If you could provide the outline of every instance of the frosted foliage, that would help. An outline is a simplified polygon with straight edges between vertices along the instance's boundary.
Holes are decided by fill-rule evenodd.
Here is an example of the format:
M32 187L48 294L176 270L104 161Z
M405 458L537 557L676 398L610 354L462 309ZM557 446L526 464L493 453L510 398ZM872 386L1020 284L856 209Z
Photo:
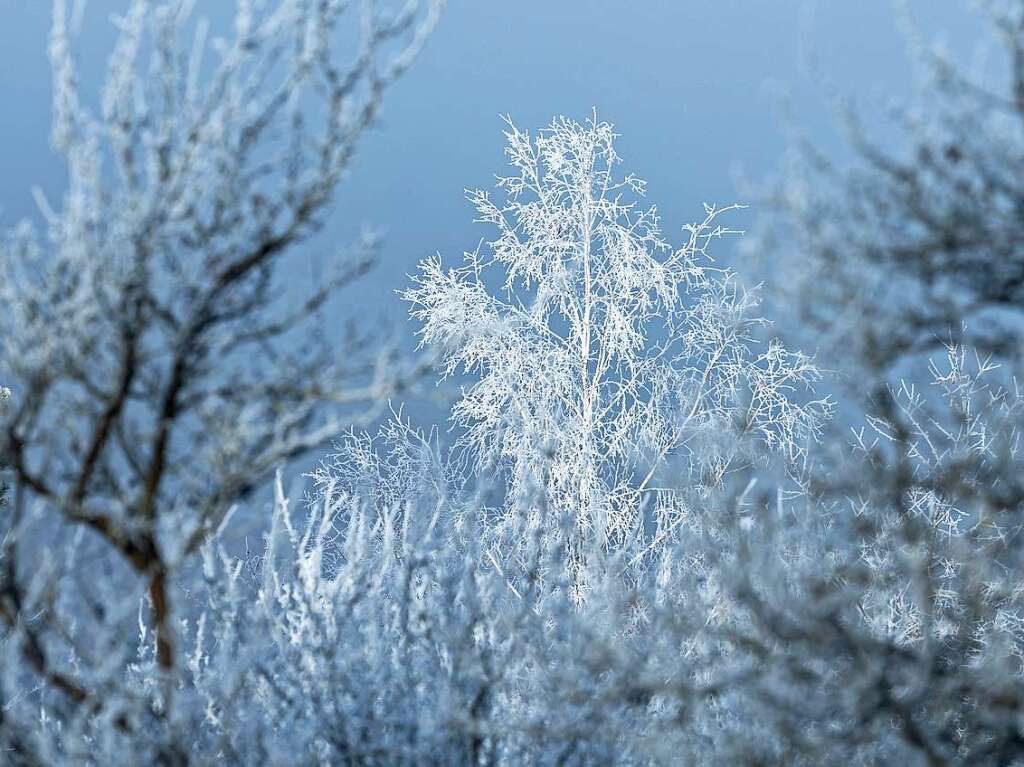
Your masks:
M753 253L765 254L762 273L776 299L781 324L792 310L794 331L813 341L825 364L848 370L856 363L862 368L849 378L863 392L865 376L892 376L906 357L938 350L949 339L1003 357L1019 354L1024 300L1024 254L1019 181L1024 169L1024 31L1019 0L987 0L974 4L985 18L980 35L968 45L980 55L958 59L945 44L931 44L911 15L910 3L903 10L903 25L912 32L909 52L916 86L907 98L892 99L890 94L864 102L834 94L837 126L846 146L826 148L818 136L792 125L791 142L777 178L764 188L761 234L748 240Z
M904 487L875 509L881 534L872 545L866 545L860 554L873 573L880 588L868 592L862 605L878 630L906 645L923 641L931 632L938 641L950 641L953 633L962 632L968 615L977 646L968 653L984 653L987 642L997 642L1019 659L1024 657L1024 635L1017 630L1024 618L1021 589L1010 575L1021 565L1011 538L1019 533L1019 526L997 511L1018 493L1017 482L1004 480L1018 467L1021 413L1024 403L1014 381L1000 383L1001 367L988 358L971 355L962 347L948 345L943 359L929 362L929 391L905 380L891 387L882 401L882 413L868 416L866 426L854 431L854 454L871 464L893 461L907 474ZM891 578L903 566L894 559L893 538L918 548L919 577L929 584L927 594L913 594L909 582ZM855 502L850 511L863 515L865 507Z
M401 366L368 337L302 332L331 292L364 272L372 243L363 243L297 306L285 300L273 275L315 230L384 89L411 61L433 24L439 5L240 0L229 38L212 43L187 3L137 1L117 20L119 39L98 113L80 102L68 40L75 16L57 2L51 51L56 78L54 143L68 162L69 189L57 210L40 197L46 236L21 226L0 247L0 764L15 766L587 765L1021 767L1024 762L1024 481L1018 328L955 326L953 335L980 338L979 349L933 333L950 317L979 319L939 293L1005 308L1021 297L1016 121L1002 134L967 129L994 125L981 109L942 111L935 145L908 173L814 177L829 205L800 208L792 244L822 258L812 298L847 345L838 375L821 384L812 362L766 334L755 296L712 259L711 246L729 233L714 206L669 245L637 179L621 173L609 124L558 119L533 137L508 123L509 173L491 194L469 194L489 237L454 270L430 258L405 294L444 375L465 385L453 408L454 446L437 427L421 433L397 407L375 437L361 432L426 365ZM1019 115L1024 109L1024 5L1007 1L987 4L1015 63L1012 100L952 78L931 83L940 97ZM337 447L287 493L282 464L334 437ZM838 379L858 389L842 418L826 419L832 403L814 391ZM889 240L903 210L919 217L907 240ZM888 214L880 230L862 227L865 201ZM866 304L883 283L900 304ZM938 251L923 224L952 237ZM835 299L853 281L850 313ZM327 31L355 44L348 59Z
M330 211L332 199L360 139L376 118L385 92L410 66L439 18L441 1L237 0L221 26L200 17L190 0L126 0L113 16L85 12L85 3L54 0L49 51L53 76L51 145L64 165L68 186L55 200L36 190L38 215L0 238L0 459L4 512L0 517L0 632L6 653L0 695L5 706L33 676L48 689L33 714L59 726L78 716L94 731L78 742L73 734L49 751L5 730L4 757L35 765L82 761L98 739L176 726L166 718L185 661L179 620L191 610L182 588L198 549L222 532L236 510L282 464L328 442L346 428L378 418L394 388L414 381L422 366L400 364L385 342L359 330L325 339L323 309L338 291L366 273L375 260L375 239L368 235L331 258L306 285L293 274L312 264L307 247ZM75 44L78 29L111 21L116 29L104 79L97 89L81 84ZM181 763L180 753L151 744L123 759L97 755L95 763ZM146 700L131 718L108 690L139 679ZM154 665L134 664L136 644L149 648Z
M656 509L656 538L672 538L691 515L681 497L658 486L658 478L669 463L705 488L720 486L726 475L752 460L739 439L722 440L723 431L754 437L791 463L799 462L829 405L803 396L818 374L810 359L771 340L765 347L755 341L757 296L739 287L731 271L715 266L708 249L716 239L732 233L718 218L737 207L706 206L704 219L683 227L683 242L674 248L661 235L656 208L640 206L645 184L633 175L621 175L612 126L593 117L583 124L559 117L534 137L508 121L506 154L512 173L498 180L496 196L481 190L467 196L493 234L457 268L445 269L439 256L423 262L414 287L404 293L422 327L422 341L445 349L444 375L465 371L475 376L452 413L479 468L499 465L510 474L509 503L515 505L543 475L549 504L559 513L571 513L579 536L613 547L642 533L644 508Z

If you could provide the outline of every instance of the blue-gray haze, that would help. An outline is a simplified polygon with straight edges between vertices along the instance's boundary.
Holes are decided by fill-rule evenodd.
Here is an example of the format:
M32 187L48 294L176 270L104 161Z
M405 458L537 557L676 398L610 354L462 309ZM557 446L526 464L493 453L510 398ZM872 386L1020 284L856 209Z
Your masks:
M485 234L462 195L466 187L488 187L503 165L500 114L510 114L522 128L541 128L557 113L582 119L594 108L623 134L617 146L629 170L648 181L648 197L660 207L664 229L672 240L680 224L699 215L701 202L736 202L736 170L756 180L772 172L785 145L773 94L787 92L797 121L826 147L840 147L820 85L805 75L802 53L813 48L823 72L845 92L869 103L907 94L912 81L907 47L894 0L833 0L812 6L802 0L557 0L452 0L423 57L387 97L380 126L366 139L317 248L325 253L350 240L367 224L385 232L381 266L334 312L386 317L411 338L412 327L401 320L405 309L395 294L420 259L438 250L453 263ZM0 0L0 127L0 226L37 213L30 189L38 185L51 200L59 199L63 184L61 164L48 147L50 76L46 51L50 9L48 0ZM96 95L113 37L111 17L127 5L121 0L88 1L77 46L86 93ZM960 0L917 0L909 5L925 36L945 38L958 53L970 52L981 25ZM233 4L228 0L199 0L196 12L223 24ZM741 229L754 223L756 211L747 211L732 222Z

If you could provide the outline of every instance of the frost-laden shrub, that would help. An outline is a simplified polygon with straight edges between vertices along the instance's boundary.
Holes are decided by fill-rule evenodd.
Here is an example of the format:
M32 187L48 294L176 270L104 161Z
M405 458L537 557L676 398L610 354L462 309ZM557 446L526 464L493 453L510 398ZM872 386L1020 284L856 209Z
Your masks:
M203 763L232 764L825 764L1014 764L1021 752L1020 556L1013 516L1024 491L1016 447L1021 413L1020 395L999 387L998 372L954 349L934 367L935 392L897 389L834 464L822 459L803 498L780 496L766 473L712 496L702 512L716 521L663 546L657 566L622 579L627 552L602 554L584 602L573 598L567 560L571 522L489 529L480 523L479 494L447 480L437 442L397 423L373 443L353 440L348 475L326 467L306 503L288 499L279 484L266 547L254 569L213 541L181 584L191 613L178 627L185 662L175 680L161 674L140 591L126 591L93 640L100 647L121 647L126 633L139 639L133 654L103 657L82 646L77 657L52 656L61 668L88 668L103 696L91 712L66 705L58 688L35 689L17 663L23 652L12 636L4 645L6 706L2 733L14 764ZM28 593L37 602L59 579L51 565ZM521 556L497 564L489 555L490 546L515 544Z
M307 691L284 696L302 705L273 714L274 722L298 715L309 748L338 756L317 724L343 708L345 722L373 721L363 732L385 761L532 764L874 764L1015 764L1021 759L1022 703L1021 560L1014 517L1023 491L1017 447L1022 400L993 366L955 347L932 365L930 390L895 389L849 445L815 466L805 497L786 497L764 472L735 489L714 494L700 511L716 520L662 548L657 566L627 580L621 577L629 552L603 554L583 604L574 599L565 543L573 529L569 520L551 520L558 533L550 539L524 520L515 531L477 527L479 496L440 481L441 453L435 443L402 426L389 429L365 466L377 489L354 495L352 479L322 482L305 527L297 528L278 504L276 543L267 552L260 617L290 639L265 645L280 684ZM523 556L498 564L488 554L506 532L517 538ZM248 608L223 622L244 627ZM256 700L278 701L267 686ZM342 552L328 568L326 551Z

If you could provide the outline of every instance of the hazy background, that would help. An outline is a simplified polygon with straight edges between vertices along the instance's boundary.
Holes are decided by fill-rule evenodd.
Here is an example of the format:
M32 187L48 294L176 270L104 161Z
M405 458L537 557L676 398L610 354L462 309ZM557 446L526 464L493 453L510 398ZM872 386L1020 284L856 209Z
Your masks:
M462 196L465 187L489 186L504 166L500 114L509 113L523 128L541 128L556 113L584 119L593 106L623 134L618 147L628 170L649 181L648 198L659 205L666 234L677 240L679 224L701 215L700 203L737 201L736 169L757 180L777 166L785 142L772 93L787 92L797 119L823 147L840 147L820 86L801 68L801 50L813 44L823 72L847 93L869 106L908 94L912 77L906 43L893 0L822 0L814 6L800 0L452 0L422 58L386 98L381 124L364 142L323 237L315 245L325 253L350 240L363 224L385 231L382 265L336 311L391 321L412 337L395 290L404 287L418 260L439 250L452 264L488 231L472 222L473 212ZM50 78L46 47L51 12L49 0L0 0L0 98L3 138L0 147L0 227L36 213L29 189L38 184L51 200L58 201L64 184L60 160L49 150ZM959 57L975 48L982 27L965 0L913 0L908 4L926 39L944 39ZM111 15L125 9L127 0L91 0L77 45L86 94L94 93L103 76L113 34ZM197 12L223 24L233 4L228 0L197 0ZM740 229L754 224L757 211L748 210L730 220Z

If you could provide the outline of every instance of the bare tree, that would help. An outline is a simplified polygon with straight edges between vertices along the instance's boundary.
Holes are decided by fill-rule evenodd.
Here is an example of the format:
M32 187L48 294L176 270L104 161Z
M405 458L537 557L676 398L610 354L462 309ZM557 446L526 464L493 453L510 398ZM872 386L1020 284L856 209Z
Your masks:
M308 295L290 299L283 272L326 219L334 192L364 132L374 122L385 90L410 66L438 18L442 0L412 1L390 11L383 3L293 0L238 2L229 34L210 41L207 22L191 18L192 2L134 0L120 18L98 115L88 109L80 93L72 51L73 14L57 0L50 46L54 83L52 144L66 162L69 187L59 206L38 197L46 225L43 237L25 223L0 247L0 368L13 394L0 426L0 458L11 469L13 494L2 558L5 575L0 613L20 640L31 667L73 702L94 704L99 692L69 670L56 669L26 612L41 610L42 621L60 623L44 604L29 604L24 578L33 573L18 535L32 518L87 529L122 558L145 584L155 630L157 666L168 675L179 665L170 580L178 563L197 550L236 504L285 461L325 442L351 423L366 422L413 371L396 367L386 352L373 354L364 335L326 339L315 332L316 315L332 295L364 273L373 263L373 242L362 241L334 261Z
M798 308L789 328L815 337L848 393L842 426L854 426L853 438L832 432L810 475L808 508L768 509L745 535L730 590L750 624L736 623L732 639L750 650L765 673L751 676L748 689L792 763L856 760L930 764L1019 764L1024 754L1022 639L1022 526L1020 357L1021 345L1022 196L1024 5L1017 1L984 3L1006 64L1002 72L967 73L914 38L922 79L915 100L895 108L898 141L875 142L849 105L842 112L852 150L847 165L798 136L773 192L761 245L766 245L782 301Z
M872 137L879 121L863 119L868 112L833 94L848 152L825 153L794 126L794 138L777 183L769 185L763 227L750 244L768 256L770 283L785 294L780 306L795 305L823 351L847 358L852 350L871 369L892 368L905 356L940 351L943 343L962 340L1001 356L1020 354L1021 301L1024 296L1024 191L1019 183L1024 142L1024 14L1018 1L982 3L991 30L985 67L967 70L940 49L925 44L910 18L905 16L917 78L914 98L882 111L893 138Z

